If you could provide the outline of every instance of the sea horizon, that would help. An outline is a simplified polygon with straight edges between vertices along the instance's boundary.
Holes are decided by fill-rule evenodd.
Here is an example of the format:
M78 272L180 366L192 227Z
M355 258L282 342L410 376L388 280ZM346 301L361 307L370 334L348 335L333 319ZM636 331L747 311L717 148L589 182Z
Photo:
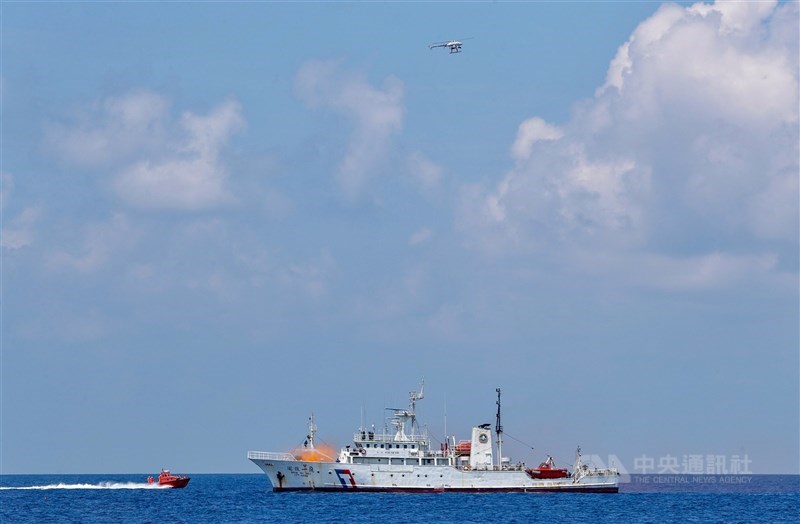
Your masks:
M661 522L750 521L795 522L800 506L800 474L752 474L736 476L740 482L720 482L725 475L662 476L634 474L629 482L621 483L619 494L572 493L437 493L419 494L397 493L369 493L352 489L335 494L325 492L274 492L266 476L259 473L188 474L192 479L184 489L161 488L147 483L145 474L71 474L49 475L20 474L0 476L0 521L24 523L57 522L82 522L86 523L160 521L189 522L385 522L392 523L453 522Z

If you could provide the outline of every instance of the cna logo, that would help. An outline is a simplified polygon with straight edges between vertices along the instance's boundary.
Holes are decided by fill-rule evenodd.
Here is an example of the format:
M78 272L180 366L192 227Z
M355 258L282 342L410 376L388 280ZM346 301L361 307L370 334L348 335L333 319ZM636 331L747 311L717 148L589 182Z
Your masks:
M482 433L479 435L479 439L478 439L481 444L486 444L488 441L488 437L485 433Z
M349 469L334 469L337 477L341 483L343 488L356 488L357 486L353 475ZM348 487L348 480L350 485Z
M600 455L590 454L588 455L582 455L583 464L590 469L601 469L612 468L617 470L620 476L620 482L625 483L630 482L630 475L623 463L616 455L608 455L605 461Z

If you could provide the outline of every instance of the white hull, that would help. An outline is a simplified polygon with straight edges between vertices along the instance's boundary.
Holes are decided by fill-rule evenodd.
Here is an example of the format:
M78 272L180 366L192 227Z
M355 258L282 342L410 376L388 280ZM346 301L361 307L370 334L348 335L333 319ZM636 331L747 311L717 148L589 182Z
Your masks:
M269 453L251 452L247 457L265 472L275 491L354 491L438 492L443 491L488 492L509 491L526 492L551 491L618 492L618 475L590 474L576 480L572 478L546 479L534 479L523 470L467 470L453 466L395 465L365 464L330 462L314 462L295 460L276 460L268 457Z

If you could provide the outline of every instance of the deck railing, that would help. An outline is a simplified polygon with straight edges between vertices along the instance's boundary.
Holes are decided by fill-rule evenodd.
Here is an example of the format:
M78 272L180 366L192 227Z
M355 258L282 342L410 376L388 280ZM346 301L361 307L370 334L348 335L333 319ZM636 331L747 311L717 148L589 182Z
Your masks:
M292 454L285 452L270 452L252 451L248 451L247 458L249 459L264 460L287 461L293 461L297 460Z
M419 442L428 443L428 434L414 434L406 435L405 440L395 440L396 433L382 433L360 432L355 432L353 441L376 441L381 442L404 443Z

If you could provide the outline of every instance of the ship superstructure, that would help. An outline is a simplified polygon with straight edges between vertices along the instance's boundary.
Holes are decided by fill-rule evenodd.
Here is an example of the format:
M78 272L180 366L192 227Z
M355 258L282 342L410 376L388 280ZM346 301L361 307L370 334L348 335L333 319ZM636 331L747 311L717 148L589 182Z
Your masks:
M502 428L500 416L500 390L497 388L497 420L494 435L490 423L472 427L471 439L458 442L452 437L436 448L432 446L426 429L420 429L416 419L416 402L424 398L424 383L419 391L409 393L409 409L391 409L390 431L375 432L374 427L368 430L362 426L353 436L352 443L342 448L336 457L330 457L315 446L316 425L312 416L309 420L309 430L304 446L293 453L248 451L248 458L266 473L275 491L321 490L336 491L349 490L426 492L449 491L553 491L618 492L619 474L614 468L596 469L583 464L579 447L573 472L559 478L544 478L535 470L527 469L523 462L513 463L502 455ZM493 449L496 441L498 451L496 456Z

